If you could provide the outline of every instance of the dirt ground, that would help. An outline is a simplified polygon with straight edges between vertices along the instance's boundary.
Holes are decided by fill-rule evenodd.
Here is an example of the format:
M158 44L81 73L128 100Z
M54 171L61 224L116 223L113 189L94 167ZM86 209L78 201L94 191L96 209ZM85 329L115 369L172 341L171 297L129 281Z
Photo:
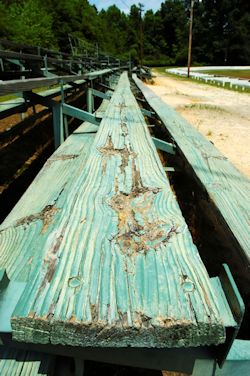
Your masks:
M168 104L175 108L181 115L207 138L244 174L250 179L250 95L198 83L192 82L178 78L166 76L154 71L155 76L154 85L149 85L152 90L158 95Z

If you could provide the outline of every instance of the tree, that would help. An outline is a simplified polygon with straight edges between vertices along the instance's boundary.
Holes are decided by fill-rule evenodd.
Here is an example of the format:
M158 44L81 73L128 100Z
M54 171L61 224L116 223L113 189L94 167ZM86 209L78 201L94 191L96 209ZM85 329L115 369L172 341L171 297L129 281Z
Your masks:
M52 30L52 17L47 13L46 9L41 1L37 0L27 0L23 2L15 2L10 5L8 10L7 17L7 26L9 33L8 37L14 41L26 44L45 47L50 48L56 48L57 43Z
M126 14L114 5L105 10L98 12L95 6L90 5L88 0L46 0L46 6L43 0L0 0L0 28L1 36L17 42L51 48L58 48L69 53L70 49L68 34L78 38L87 44L99 45L99 49L121 58L126 58L130 55L135 62L140 62L140 25L141 21L140 8L136 5L131 6L129 14ZM206 64L249 64L250 58L250 2L245 0L204 0L201 2L195 1L193 32L193 63ZM188 28L190 0L164 0L156 13L149 9L142 18L144 37L144 62L152 64L170 64L183 65L187 64Z

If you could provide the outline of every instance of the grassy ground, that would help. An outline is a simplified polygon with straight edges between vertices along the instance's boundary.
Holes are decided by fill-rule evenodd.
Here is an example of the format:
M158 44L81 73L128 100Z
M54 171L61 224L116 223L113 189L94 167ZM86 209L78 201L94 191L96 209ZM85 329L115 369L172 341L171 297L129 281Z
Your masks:
M194 82L201 85L207 85L211 86L222 87L220 84L216 83L201 81L198 80L191 77L189 78L181 76L166 72L166 69L170 67L154 67L153 69L153 73L163 75L183 81L189 81ZM231 89L229 82L228 84L227 82L223 88L224 89L226 89L243 93L247 93L248 94L250 93L250 89L249 88L245 88L243 91L240 87L236 88L235 87L234 85ZM250 70L245 70L248 71L250 75ZM204 70L203 73L205 73ZM224 71L219 71L222 72ZM238 72L240 71L235 71Z
M8 101L12 99L16 99L18 96L14 94L12 94L8 95L0 96L0 102L3 102Z
M20 93L18 94L12 94L1 96L0 97L0 102L4 102L12 99L16 99L16 98L20 97ZM33 90L33 92L38 93L42 91L44 91L55 88L61 86L59 85L53 85L51 86L41 87Z
M198 71L197 72L210 74L214 74L214 75L230 77L235 78L250 79L250 71L249 69L243 70L209 70L209 69L205 71L204 70Z

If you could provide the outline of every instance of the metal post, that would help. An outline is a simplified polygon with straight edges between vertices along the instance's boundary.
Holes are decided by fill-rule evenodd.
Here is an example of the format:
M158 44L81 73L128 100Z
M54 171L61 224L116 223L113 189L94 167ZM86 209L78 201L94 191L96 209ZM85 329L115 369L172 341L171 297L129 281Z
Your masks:
M64 130L63 135L63 140L59 142L62 143L60 142L64 141L64 135L66 139L69 135L68 125L67 116L62 114L61 117L62 115L63 126ZM61 94L61 104L64 104L65 102L64 92L63 81L60 82Z
M56 149L61 145L64 140L63 124L63 120L62 107L60 103L55 103L52 108L53 118L54 140L55 149Z
M191 57L192 51L192 36L193 20L193 16L194 0L191 0L190 17L189 34L189 38L188 55L188 69L187 76L189 79L190 75Z
M0 58L0 63L1 71L4 72L4 67L3 60L4 59Z
M68 116L64 115L64 125L65 137L66 139L69 135L68 124L67 117Z
M93 107L93 101L92 90L89 86L87 92L87 111L90 113L92 113Z
M24 114L23 111L20 115L21 121L24 120ZM25 69L24 65L21 65L21 69L20 67L21 71L25 71ZM21 78L23 81L25 78L25 76L22 75Z
M63 82L61 79L60 83L61 97L61 103L64 103L64 91Z
M76 358L74 358L75 364L75 376L84 376L84 360Z
M45 76L48 76L48 67L47 54L44 56L44 64L45 72Z

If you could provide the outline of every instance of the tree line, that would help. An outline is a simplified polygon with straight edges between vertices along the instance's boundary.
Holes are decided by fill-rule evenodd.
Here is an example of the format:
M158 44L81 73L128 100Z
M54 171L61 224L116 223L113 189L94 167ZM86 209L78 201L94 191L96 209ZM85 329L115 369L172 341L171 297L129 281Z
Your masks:
M89 4L88 0L45 0L0 0L0 37L8 39L25 44L39 46L52 49L59 49L69 53L70 45L68 36L98 46L99 50L118 57L127 59L131 57L137 64L140 60L140 56L143 45L143 60L146 65L185 65L187 61L187 53L190 11L190 0L164 0L157 12L150 10L141 13L139 6L133 4L126 14L114 5L105 10L98 11L96 7ZM194 6L193 47L192 61L197 64L232 65L250 63L250 2L246 0L204 0L200 2L196 1Z

